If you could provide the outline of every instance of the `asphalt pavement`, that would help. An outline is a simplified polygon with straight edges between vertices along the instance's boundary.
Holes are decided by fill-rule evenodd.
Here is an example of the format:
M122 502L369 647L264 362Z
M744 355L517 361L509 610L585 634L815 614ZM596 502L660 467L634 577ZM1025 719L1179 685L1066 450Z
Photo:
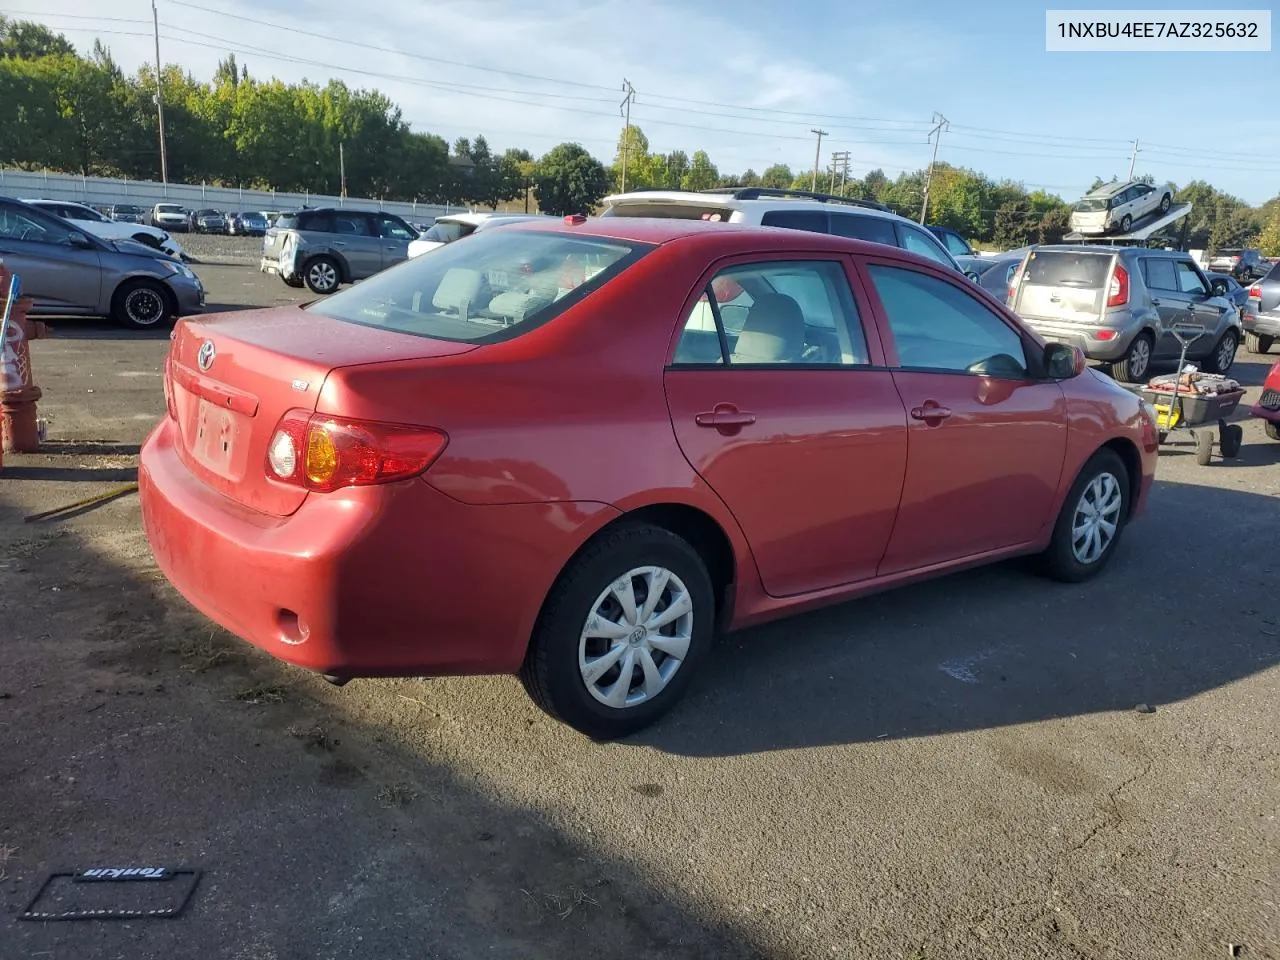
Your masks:
M688 699L663 723L627 742L595 745L538 713L512 678L353 682L340 690L260 656L191 612L153 568L130 497L52 524L22 524L21 516L127 480L144 433L164 409L158 377L168 337L131 334L105 323L68 321L34 349L50 452L7 460L0 478L0 630L0 957L578 957L1175 958L1280 957L1280 590L1280 447L1249 421L1239 459L1198 466L1190 442L1164 447L1148 514L1130 528L1106 574L1085 586L1048 583L1019 562L973 571L723 638ZM185 863L206 871L186 913L173 920L38 922L15 919L51 869ZM309 295L246 268L208 260L196 266L217 309L301 301ZM1256 393L1268 364L1242 352L1234 373Z

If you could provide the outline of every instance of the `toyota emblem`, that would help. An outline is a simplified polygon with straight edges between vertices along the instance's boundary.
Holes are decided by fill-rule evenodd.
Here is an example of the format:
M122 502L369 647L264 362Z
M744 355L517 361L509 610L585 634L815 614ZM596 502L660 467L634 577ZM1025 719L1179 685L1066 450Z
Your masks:
M216 349L214 343L210 340L205 340L201 345L197 354L197 361L199 368L203 371L208 371L214 361L216 354Z

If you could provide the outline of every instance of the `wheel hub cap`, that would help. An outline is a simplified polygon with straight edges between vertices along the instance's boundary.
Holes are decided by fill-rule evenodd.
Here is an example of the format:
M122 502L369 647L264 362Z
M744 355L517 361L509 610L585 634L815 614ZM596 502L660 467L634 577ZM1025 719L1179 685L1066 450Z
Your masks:
M677 575L664 567L647 566L631 569L598 595L581 633L579 644L579 670L584 683L594 700L618 710L644 703L661 693L687 657L692 638L693 604L687 588Z
M1097 562L1111 546L1118 529L1122 498L1120 483L1111 473L1102 473L1093 479L1081 494L1073 517L1072 530L1072 553L1076 560L1082 564L1089 565Z

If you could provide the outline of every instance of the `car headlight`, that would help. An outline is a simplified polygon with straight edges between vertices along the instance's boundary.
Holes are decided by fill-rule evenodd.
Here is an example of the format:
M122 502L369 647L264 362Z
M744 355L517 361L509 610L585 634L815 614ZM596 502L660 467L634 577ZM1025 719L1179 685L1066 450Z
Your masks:
M195 280L196 276L191 270L184 265L170 260L162 260L161 263L174 274L180 275L191 280Z

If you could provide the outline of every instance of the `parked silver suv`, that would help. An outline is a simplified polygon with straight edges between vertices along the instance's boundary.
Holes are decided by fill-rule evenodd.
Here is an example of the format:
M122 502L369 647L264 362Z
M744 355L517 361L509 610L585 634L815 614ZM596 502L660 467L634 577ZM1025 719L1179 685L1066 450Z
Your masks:
M342 284L365 279L382 270L408 259L408 246L420 235L406 221L389 213L338 208L319 208L281 214L264 235L259 271L279 275L288 286L301 287L304 283L314 293L324 295L334 292Z
M1189 254L1174 251L1095 245L1047 245L1030 250L1011 279L1008 305L1045 339L1081 346L1087 357L1110 364L1112 375L1118 380L1135 383L1146 381L1152 361L1176 361L1182 349L1172 329L1193 326L1205 331L1188 349L1188 356L1207 372L1224 373L1232 366L1242 335L1240 311L1226 298L1224 281L1210 282Z

